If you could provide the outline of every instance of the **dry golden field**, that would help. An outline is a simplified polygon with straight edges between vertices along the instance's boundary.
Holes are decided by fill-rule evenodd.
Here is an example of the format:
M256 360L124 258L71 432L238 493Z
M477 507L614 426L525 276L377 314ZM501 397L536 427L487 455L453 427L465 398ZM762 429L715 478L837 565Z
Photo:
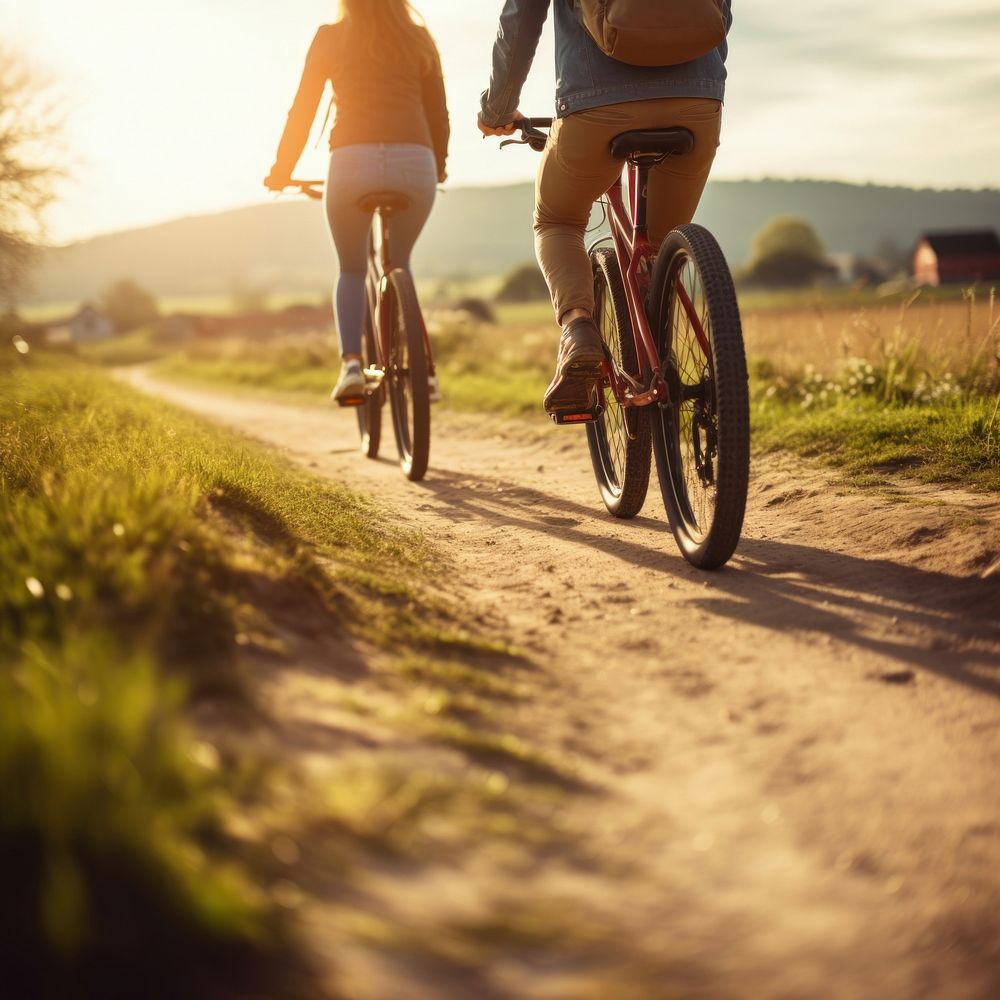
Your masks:
M813 305L743 309L743 329L749 357L769 360L779 371L797 371L808 365L830 372L850 358L862 358L876 365L891 359L905 357L936 375L965 373L978 368L997 367L1000 350L1000 307L995 288L983 294L967 291L961 300L927 300L917 291L901 301L847 305L818 301Z

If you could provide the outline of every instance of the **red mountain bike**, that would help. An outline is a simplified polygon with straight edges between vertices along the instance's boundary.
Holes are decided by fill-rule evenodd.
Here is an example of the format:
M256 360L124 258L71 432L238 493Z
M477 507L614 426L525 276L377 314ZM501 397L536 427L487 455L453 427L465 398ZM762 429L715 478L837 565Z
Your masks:
M401 468L409 480L422 480L428 466L430 442L430 381L436 376L430 342L412 279L408 271L392 266L390 234L392 215L408 207L406 196L392 192L375 192L360 199L358 207L374 216L370 237L366 283L367 307L362 342L362 365L366 380L366 395L356 406L362 453L371 458L377 457L381 441L382 406L388 396ZM307 197L322 199L322 181L291 181Z
M650 472L650 450L655 454L661 494L675 539L685 558L700 569L719 568L734 554L742 529L749 478L749 402L747 370L739 312L730 271L714 236L698 224L681 225L670 232L656 252L648 239L647 184L650 169L672 155L690 152L695 138L686 128L626 131L611 142L611 153L625 164L628 208L619 181L611 186L600 201L607 214L611 232L590 246L596 294L596 320L604 341L606 358L602 381L588 411L558 417L556 421L585 423L596 480L609 513L625 519L637 515L645 502ZM518 122L521 138L500 144L521 143L541 152L551 118L532 118Z

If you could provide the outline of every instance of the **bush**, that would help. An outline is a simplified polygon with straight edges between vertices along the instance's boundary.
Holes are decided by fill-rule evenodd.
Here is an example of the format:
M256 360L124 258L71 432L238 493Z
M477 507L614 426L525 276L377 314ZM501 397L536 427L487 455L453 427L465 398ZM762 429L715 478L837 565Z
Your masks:
M458 311L464 312L473 319L486 323L496 324L496 315L488 302L481 298L473 297L465 297L456 302L454 308Z
M744 282L771 287L799 287L812 284L820 278L837 273L835 268L827 262L825 250L816 230L806 220L792 216L778 217L766 224L754 237L748 268L741 277Z
M811 285L822 278L836 274L836 268L829 264L811 258L794 251L786 251L773 254L757 261L740 276L745 284L769 287L803 287Z
M128 332L149 323L159 317L159 307L153 295L130 279L123 279L110 287L101 296L100 307L112 321L118 333Z
M537 265L533 262L521 265L506 276L501 287L496 296L496 300L500 302L527 302L545 300L550 296L543 276Z

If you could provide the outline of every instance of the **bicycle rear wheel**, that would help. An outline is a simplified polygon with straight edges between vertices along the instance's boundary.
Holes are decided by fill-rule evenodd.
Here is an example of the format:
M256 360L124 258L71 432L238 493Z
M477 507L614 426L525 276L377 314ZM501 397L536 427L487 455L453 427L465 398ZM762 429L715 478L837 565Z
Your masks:
M386 316L389 327L387 369L386 380L401 468L408 479L415 481L423 478L428 465L430 436L430 414L428 372L421 311L411 277L405 270L398 268L388 274Z
M745 510L749 473L749 402L747 370L739 312L731 275L718 243L705 228L691 224L673 229L660 248L652 275L649 309L670 399L651 411L653 446L663 500L674 536L685 558L700 569L716 569L730 559L739 541Z
M366 457L374 459L378 455L381 438L381 425L382 407L384 400L384 390L380 386L367 395L365 402L357 408L357 417L361 451ZM374 325L372 318L372 305L375 297L368 293L362 340L362 366L364 370L377 361L377 354Z
M588 440L595 476L606 508L616 518L633 518L642 509L647 493L651 462L650 427L646 408L621 407L608 385L605 389L605 410L599 419L586 425ZM592 251L591 257L595 286L595 320L606 346L618 369L637 379L639 368L626 296L615 251L607 247Z

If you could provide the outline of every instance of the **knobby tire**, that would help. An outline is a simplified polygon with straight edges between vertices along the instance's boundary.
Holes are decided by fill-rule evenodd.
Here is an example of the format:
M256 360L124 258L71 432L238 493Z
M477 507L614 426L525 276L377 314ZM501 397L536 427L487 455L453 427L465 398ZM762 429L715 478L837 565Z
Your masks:
M705 228L689 223L673 230L660 247L651 278L649 311L671 401L650 408L653 447L664 505L676 540L685 558L698 568L713 569L725 564L737 548L743 523L748 488L750 443L748 377L739 312L731 275L718 243ZM707 337L707 354L679 297L678 283L685 288Z
M585 425L595 477L606 508L613 516L624 519L635 517L643 507L648 487L651 462L651 431L646 407L620 407L610 387L604 388L605 410L598 420ZM625 290L615 251L606 247L593 250L591 257L595 288L595 319L608 351L618 367L637 379L639 375L639 367Z
M408 479L414 481L422 479L428 467L430 439L430 410L427 360L421 311L412 279L407 271L397 267L388 276L386 320L389 324L387 371L386 377L395 435L401 468Z

